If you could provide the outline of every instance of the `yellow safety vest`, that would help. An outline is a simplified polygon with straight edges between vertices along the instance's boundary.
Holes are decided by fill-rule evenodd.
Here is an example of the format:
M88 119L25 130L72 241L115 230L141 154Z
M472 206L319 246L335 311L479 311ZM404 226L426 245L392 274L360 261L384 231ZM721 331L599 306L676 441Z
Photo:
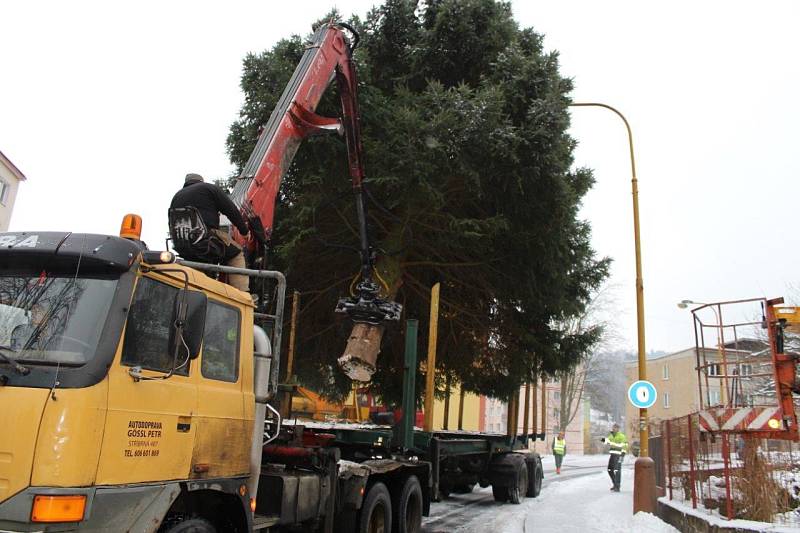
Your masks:
M606 438L606 443L610 445L609 453L617 455L620 455L627 452L627 440L625 436L622 432L618 432L615 434L609 434Z
M566 444L565 439L561 439L555 438L553 448L553 452L556 454L563 455L565 452Z

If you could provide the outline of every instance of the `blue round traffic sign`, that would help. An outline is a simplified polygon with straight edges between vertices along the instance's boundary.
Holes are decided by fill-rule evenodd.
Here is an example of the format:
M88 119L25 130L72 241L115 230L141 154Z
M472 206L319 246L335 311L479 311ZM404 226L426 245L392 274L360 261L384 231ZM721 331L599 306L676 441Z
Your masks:
M653 384L648 381L641 380L633 383L628 390L628 398L634 407L646 409L654 405L657 399L657 393Z

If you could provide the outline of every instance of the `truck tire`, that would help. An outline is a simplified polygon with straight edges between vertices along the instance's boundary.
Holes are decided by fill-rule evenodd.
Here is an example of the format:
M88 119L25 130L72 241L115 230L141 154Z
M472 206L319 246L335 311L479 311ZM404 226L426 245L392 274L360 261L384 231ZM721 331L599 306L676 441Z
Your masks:
M212 523L205 519L197 517L191 518L185 518L178 516L166 518L158 531L161 533L217 533L217 529Z
M528 471L526 463L523 459L519 464L516 474L516 480L508 489L509 497L509 501L514 504L519 504L526 497L528 489Z
M390 494L386 486L380 482L376 482L369 490L362 506L359 518L359 522L358 533L391 533L392 529L392 504Z
M395 533L419 533L421 529L423 506L423 499L421 486L418 478L414 475L410 475L406 480L398 494L396 494L392 501L393 517L392 524Z
M535 461L527 463L529 470L529 474L527 496L533 498L538 497L541 491L543 476L543 469L541 464L541 460L537 457Z
M495 502L503 503L507 502L509 498L509 491L507 487L503 487L492 484L492 491Z

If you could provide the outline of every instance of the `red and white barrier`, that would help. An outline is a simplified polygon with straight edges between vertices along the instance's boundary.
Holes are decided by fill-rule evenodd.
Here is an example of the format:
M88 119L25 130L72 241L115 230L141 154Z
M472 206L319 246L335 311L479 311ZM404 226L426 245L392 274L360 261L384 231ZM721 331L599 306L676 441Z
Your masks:
M699 411L698 415L700 430L708 432L731 431L768 431L776 429L769 424L770 420L782 421L782 415L780 407L767 407L713 408Z

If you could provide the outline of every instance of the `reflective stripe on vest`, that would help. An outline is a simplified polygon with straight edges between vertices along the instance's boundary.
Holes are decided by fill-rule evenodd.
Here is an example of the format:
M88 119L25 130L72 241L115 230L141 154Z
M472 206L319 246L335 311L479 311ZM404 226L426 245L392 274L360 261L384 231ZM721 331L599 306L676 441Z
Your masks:
M554 444L553 450L555 454L559 454L563 455L565 450L566 442L565 444L565 439L560 439L556 438Z

